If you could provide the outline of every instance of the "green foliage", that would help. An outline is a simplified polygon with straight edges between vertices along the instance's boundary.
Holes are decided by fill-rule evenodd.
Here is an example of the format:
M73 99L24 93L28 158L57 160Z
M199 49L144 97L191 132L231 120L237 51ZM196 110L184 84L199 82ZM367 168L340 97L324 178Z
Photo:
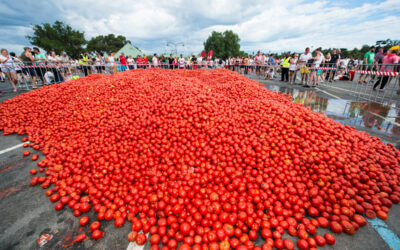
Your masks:
M106 53L116 52L124 46L126 44L131 42L125 38L127 37L125 37L121 35L116 36L113 34L109 34L104 36L102 35L95 37L90 40L89 41L87 45L87 50L90 52L108 52Z
M87 42L84 37L84 32L77 31L72 29L72 27L60 21L56 21L53 25L46 23L39 25L34 25L32 29L33 29L33 36L27 36L27 39L34 45L42 48L47 51L53 50L59 55L63 50L70 56L74 58L78 57L81 52L83 51L83 47Z
M206 52L213 50L213 57L221 58L225 59L231 56L237 56L244 55L243 50L241 53L239 43L240 39L237 34L230 30L227 30L223 32L224 33L213 31L204 43L204 48Z

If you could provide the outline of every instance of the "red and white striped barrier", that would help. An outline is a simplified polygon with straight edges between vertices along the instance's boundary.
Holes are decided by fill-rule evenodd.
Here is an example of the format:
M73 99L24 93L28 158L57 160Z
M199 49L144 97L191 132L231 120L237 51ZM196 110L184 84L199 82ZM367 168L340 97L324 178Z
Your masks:
M399 74L399 72L392 72L376 71L369 71L361 70L357 70L354 72L363 74L367 75L371 75L386 76L398 76Z
M124 66L131 66L133 65L111 64L59 64L57 65L31 65L9 66L1 66L1 68L13 69L28 68L44 68L65 67L69 67L90 66L98 67L105 66L103 67ZM227 65L230 66L241 66L254 67L258 66L259 67L263 67L274 68L281 67L281 65L269 65L247 64L235 64L233 65ZM330 67L313 67L297 66L298 69L304 68L307 69L315 69L330 70L334 70L338 68ZM214 65L196 64L187 64L184 66L202 66L206 67L208 66L212 66ZM155 67L167 66L171 66L172 65L177 67L180 65L172 64L159 64ZM137 64L137 66L150 66L154 67L154 65L150 64Z

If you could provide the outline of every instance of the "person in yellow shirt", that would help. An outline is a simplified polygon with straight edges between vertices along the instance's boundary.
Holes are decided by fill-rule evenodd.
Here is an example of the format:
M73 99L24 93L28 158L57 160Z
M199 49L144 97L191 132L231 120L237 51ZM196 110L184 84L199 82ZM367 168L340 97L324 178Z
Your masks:
M285 81L287 82L289 81L289 77L290 57L290 52L287 52L285 56L282 60L281 69L282 70L281 77L281 81Z

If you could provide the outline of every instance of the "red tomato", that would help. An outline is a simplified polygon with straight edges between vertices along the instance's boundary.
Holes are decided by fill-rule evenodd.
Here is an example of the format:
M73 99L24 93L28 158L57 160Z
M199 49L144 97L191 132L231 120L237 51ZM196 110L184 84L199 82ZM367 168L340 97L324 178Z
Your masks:
M283 240L284 246L285 248L289 250L293 250L295 247L294 243L289 239L285 239Z
M315 235L314 238L316 242L317 245L320 246L325 246L326 244L326 239L323 237L319 235Z
M155 234L151 236L149 241L151 241L149 242L153 245L156 245L160 243L161 239L161 237L157 234Z
M58 194L54 194L50 196L50 201L54 203L55 202L56 202L60 199L60 195Z
M139 245L144 245L146 242L147 238L145 234L141 233L139 233L136 238L136 243Z
M97 240L103 237L104 236L104 232L103 232L99 230L96 230L92 232L92 238L95 240Z
M57 203L55 206L55 210L59 211L63 209L63 204L61 203Z
M184 224L183 222L180 226L180 232L184 235L188 235L191 229L191 227L189 223L184 222Z
M74 239L74 242L80 242L86 239L87 237L85 233L83 233L79 235Z
M89 218L88 216L84 216L80 218L82 219L79 220L79 224L82 226L84 226L88 224L90 219Z
M376 214L378 218L382 220L386 220L388 217L387 213L383 212L385 211L379 210Z
M124 225L125 221L125 219L121 217L119 217L115 219L114 224L115 227L122 227Z
M297 245L299 249L308 249L309 247L309 242L308 244L307 240L301 239L298 241L297 240Z
M330 228L333 232L338 234L342 233L343 229L343 228L338 222L334 221L333 220L330 224Z
M32 161L36 161L39 157L37 154L33 154L35 155L32 155Z
M335 244L335 239L333 235L328 233L327 232L324 236L325 239L328 244L331 245Z
M99 229L101 225L99 221L94 221L92 224L91 222L90 229L92 232L97 230Z
M131 242L135 242L138 234L136 231L133 231L129 233L128 236L128 240Z

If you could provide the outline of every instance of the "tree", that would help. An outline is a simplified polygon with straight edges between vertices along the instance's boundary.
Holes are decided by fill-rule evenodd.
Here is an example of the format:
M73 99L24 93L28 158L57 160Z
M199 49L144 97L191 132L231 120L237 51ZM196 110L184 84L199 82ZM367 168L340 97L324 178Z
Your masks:
M241 55L240 46L239 42L240 40L239 36L231 30L227 30L222 33L220 32L213 31L204 43L203 42L205 51L213 50L213 56L220 58L227 58L231 56L235 57Z
M116 52L122 47L128 43L130 43L130 41L126 39L127 38L119 34L117 37L113 34L109 34L105 36L101 35L93 38L88 42L87 46L87 50L91 52L108 52L106 53Z
M33 36L26 36L31 43L31 44L42 48L47 51L53 50L59 55L63 50L70 56L76 59L83 50L83 47L87 42L84 37L84 33L77 30L73 30L72 27L60 21L55 21L53 25L46 23L39 25L35 25L32 27L33 31Z

